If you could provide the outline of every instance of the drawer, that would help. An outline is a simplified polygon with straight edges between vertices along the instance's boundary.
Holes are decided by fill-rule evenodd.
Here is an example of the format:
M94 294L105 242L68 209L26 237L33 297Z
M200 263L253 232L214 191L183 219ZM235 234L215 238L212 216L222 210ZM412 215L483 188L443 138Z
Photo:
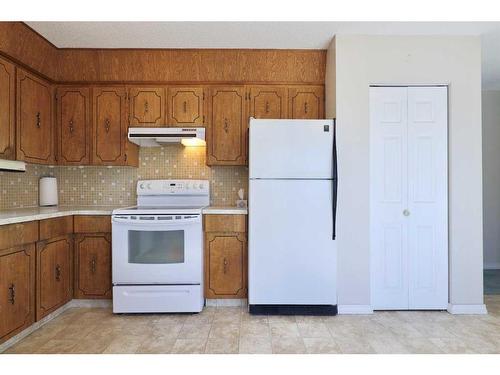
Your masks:
M32 221L30 222L20 223L4 225L0 226L0 249L4 249L14 247L20 245L31 243L38 241L38 221Z
M65 216L56 218L41 220L39 222L40 236L40 240L44 240L64 235L73 233L73 216Z
M74 216L74 233L111 233L111 217L108 215L87 215L81 216L77 215L79 216Z
M210 215L204 215L204 232L246 232L246 215L234 215L212 214Z

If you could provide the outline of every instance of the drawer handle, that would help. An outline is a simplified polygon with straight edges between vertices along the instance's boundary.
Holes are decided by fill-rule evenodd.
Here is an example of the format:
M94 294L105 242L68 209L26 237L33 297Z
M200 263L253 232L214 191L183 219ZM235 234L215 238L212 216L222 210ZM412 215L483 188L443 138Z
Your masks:
M59 264L57 264L55 270L55 276L57 281L60 281L61 279L61 268Z
M304 104L304 113L307 114L308 112L308 104L306 101Z
M36 124L37 128L40 128L41 126L41 113L39 112L37 112L36 117Z
M73 127L74 122L72 118L69 122L69 129L70 133L73 133L74 131L74 125Z
M224 125L223 130L224 128L225 133L228 133L229 129L229 124L227 118L225 118L224 121Z
M266 101L265 108L265 112L268 113L269 113L269 107L270 109L269 103L270 102Z
M110 127L110 123L109 119L105 119L105 129L107 133L109 133Z
M149 105L148 101L145 101L144 106L144 112L146 115L149 111Z
M91 270L94 275L96 272L96 259L94 256L91 262Z
M183 103L183 110L185 114L187 111L187 103L185 100Z
M224 258L223 263L223 273L226 274L227 272L227 270L228 262L226 258Z
M12 283L9 287L9 302L12 304L16 303L15 302L15 284Z

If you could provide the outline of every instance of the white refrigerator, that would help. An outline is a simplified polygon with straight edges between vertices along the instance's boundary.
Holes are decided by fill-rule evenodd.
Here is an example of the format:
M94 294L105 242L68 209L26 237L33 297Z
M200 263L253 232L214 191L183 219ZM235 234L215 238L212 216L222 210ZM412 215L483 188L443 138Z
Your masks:
M292 314L333 315L337 313L335 232L337 195L337 160L335 136L335 120L263 120L251 119L249 131L249 264L249 312L255 314Z

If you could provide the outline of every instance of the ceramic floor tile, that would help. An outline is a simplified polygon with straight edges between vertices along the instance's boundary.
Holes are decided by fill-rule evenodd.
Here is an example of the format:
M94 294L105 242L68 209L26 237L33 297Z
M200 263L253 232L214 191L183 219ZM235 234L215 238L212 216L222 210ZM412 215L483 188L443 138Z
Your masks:
M214 354L235 354L239 352L239 341L237 337L235 338L209 338L206 344L205 353Z
M312 354L337 354L341 353L340 348L334 341L332 338L318 337L320 338L303 338L307 353Z
M139 336L126 335L114 338L108 346L104 349L103 354L128 354L135 353L139 348L148 338L144 336Z
M284 322L280 323L270 323L271 336L276 337L300 337L300 333L298 329L297 323L293 322L294 323L288 322Z
M211 324L189 324L185 323L182 327L179 332L177 338L192 339L198 338L201 339L206 339L208 336L211 328Z
M325 323L321 322L298 322L297 325L301 337L306 338L317 338L321 337L326 338L331 338L328 328Z
M241 336L239 343L239 353L244 354L271 354L272 350L271 337L261 337L245 336Z
M147 339L137 348L136 353L143 354L166 354L170 353L174 346L176 339L171 337L153 336L151 339Z
M266 321L265 323L259 322L246 321L241 323L240 334L241 336L262 337L270 337L270 328L268 323Z
M307 353L304 343L303 339L299 337L272 337L272 350L273 354L303 354Z
M240 331L240 325L232 324L214 323L211 328L209 336L211 338L221 338L234 339L239 337Z
M171 350L171 353L176 354L200 354L205 352L206 343L207 339L177 339L174 344Z

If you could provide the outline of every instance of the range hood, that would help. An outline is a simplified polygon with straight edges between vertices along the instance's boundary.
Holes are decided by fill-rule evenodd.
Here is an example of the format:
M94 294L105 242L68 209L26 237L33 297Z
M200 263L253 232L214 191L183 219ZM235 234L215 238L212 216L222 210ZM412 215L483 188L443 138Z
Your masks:
M26 171L26 163L22 161L16 161L0 159L0 171L24 172Z
M128 133L128 139L141 147L156 147L168 144L177 144L181 143L185 146L205 146L205 128L183 128L163 127L161 128L129 128Z

